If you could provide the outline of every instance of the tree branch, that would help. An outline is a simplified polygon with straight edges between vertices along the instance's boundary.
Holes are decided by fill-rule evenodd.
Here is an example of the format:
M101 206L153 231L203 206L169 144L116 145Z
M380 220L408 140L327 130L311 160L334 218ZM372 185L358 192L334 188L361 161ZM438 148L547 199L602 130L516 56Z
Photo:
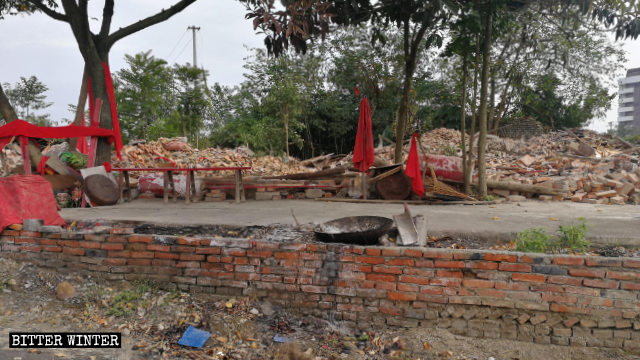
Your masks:
M166 10L162 10L158 13L152 16L146 18L120 29L109 36L108 43L108 47L110 47L117 41L127 36L168 19L174 15L180 12L197 0L182 0L177 3Z
M103 11L103 18L100 33L99 31L99 36L105 38L109 35L109 32L112 18L114 11L113 12L114 4L114 0L105 0Z
M69 22L68 17L64 14L57 12L54 10L48 7L40 0L28 0L28 2L32 4L45 14L54 19L65 22Z

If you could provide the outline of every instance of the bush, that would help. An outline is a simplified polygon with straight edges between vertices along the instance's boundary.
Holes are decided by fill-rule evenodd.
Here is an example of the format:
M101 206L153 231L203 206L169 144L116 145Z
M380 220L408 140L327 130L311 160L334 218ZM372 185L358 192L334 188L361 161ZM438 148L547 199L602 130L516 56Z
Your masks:
M527 252L545 253L548 249L553 247L553 243L552 236L546 233L545 228L530 228L518 233L516 239L516 251Z
M589 249L590 242L584 238L586 237L587 226L583 221L580 225L559 226L558 231L561 235L558 244L560 248L568 248L574 251L578 251L583 252Z
M516 239L516 251L541 253L552 252L560 252L566 248L573 252L584 252L589 249L590 243L586 238L587 226L583 219L578 219L583 222L578 225L560 225L557 230L558 236L547 234L544 228L530 228L518 233Z

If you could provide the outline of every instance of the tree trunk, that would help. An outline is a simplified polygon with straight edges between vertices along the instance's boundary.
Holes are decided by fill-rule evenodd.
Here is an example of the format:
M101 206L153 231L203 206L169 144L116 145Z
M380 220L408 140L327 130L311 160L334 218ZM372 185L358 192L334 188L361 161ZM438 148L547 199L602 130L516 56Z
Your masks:
M479 57L480 51L479 36L476 36L476 42L474 66L474 76L473 83L474 81L473 98L471 104L471 111L472 115L467 158L467 162L466 166L468 170L464 179L464 190L466 194L471 194L471 180L473 172L473 151L475 135L477 114L476 115L477 105L478 75L479 71L480 55Z
M504 115L506 108L506 103L508 90L510 86L511 80L509 77L502 94L501 99L498 110L498 112L495 118L493 130L497 130Z
M0 83L0 113L6 124L17 119L16 113L7 97L2 88Z
M463 166L463 177L466 181L469 170L467 161L466 140L466 112L467 92L468 70L468 53L465 48L463 55L463 59L462 64L463 75L462 79L460 120L461 124L461 140L463 159L462 158ZM465 182L465 189L467 184Z
M427 26L423 24L420 29L411 37L409 23L411 19L407 18L404 21L403 37L404 57L404 79L402 95L398 110L398 115L396 131L396 137L395 154L394 163L401 163L403 158L403 153L404 135L406 130L408 115L409 99L409 95L412 85L413 75L416 67L417 57L420 50L420 44L424 36Z
M284 120L285 134L285 145L287 161L289 160L289 138L288 134L289 126L288 128L289 123L288 120L288 116L285 116Z
M492 29L493 11L491 3L486 15L483 45L483 61L481 79L480 104L479 117L480 133L478 143L478 190L480 199L484 199L487 195L486 172L486 159L485 155L486 151L487 119L487 101L489 77L490 58Z
M83 73L80 93L77 104L75 118L73 124L78 126L82 125L82 121L85 117L85 111L87 98L88 88L87 73L86 69ZM69 148L71 151L75 150L77 146L78 138L74 137L69 139ZM90 125L89 123L84 125Z
M491 87L490 98L488 105L490 108L487 123L487 127L493 129L495 124L494 116L495 114L495 96L496 86L495 75L495 71L491 71L490 80Z

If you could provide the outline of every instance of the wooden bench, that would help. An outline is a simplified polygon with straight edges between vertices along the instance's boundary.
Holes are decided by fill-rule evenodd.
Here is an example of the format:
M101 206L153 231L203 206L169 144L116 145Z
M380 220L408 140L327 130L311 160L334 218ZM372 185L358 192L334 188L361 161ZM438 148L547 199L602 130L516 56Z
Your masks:
M200 171L235 171L235 202L238 203L245 200L244 187L242 183L242 170L248 170L252 167L212 167L176 168L165 167L161 168L112 168L112 170L122 172L127 190L127 198L131 202L131 193L129 190L130 183L129 172L162 172L164 176L163 186L164 188L164 204L168 203L169 187L171 187L174 202L178 201L173 178L173 172L187 172L186 183L185 203L191 203L191 197L196 195L195 182L195 172Z

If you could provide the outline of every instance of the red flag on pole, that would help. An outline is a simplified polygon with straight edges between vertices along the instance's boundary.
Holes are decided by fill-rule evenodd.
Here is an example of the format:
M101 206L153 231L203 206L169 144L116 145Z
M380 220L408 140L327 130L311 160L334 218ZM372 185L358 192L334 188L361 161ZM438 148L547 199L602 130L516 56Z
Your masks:
M374 149L371 119L371 112L368 100L365 96L361 101L360 106L360 112L353 159L354 166L361 172L366 172L374 162Z
M424 188L422 179L422 175L417 148L416 139L419 135L415 132L412 137L410 150L408 158L405 172L407 176L411 178L412 187L413 191L421 197L424 195Z

